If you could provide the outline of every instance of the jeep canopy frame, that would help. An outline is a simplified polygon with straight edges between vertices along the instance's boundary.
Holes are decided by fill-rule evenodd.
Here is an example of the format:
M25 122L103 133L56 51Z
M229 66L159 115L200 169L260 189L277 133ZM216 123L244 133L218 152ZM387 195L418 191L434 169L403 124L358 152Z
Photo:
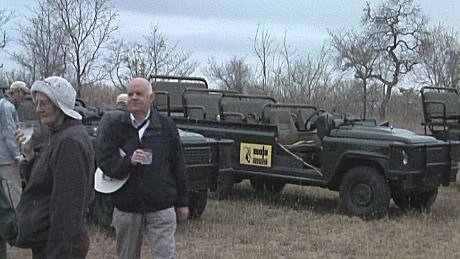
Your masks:
M156 92L155 105L159 111L167 112L169 116L173 112L183 112L182 97L183 91L187 88L191 88L208 89L207 81L203 78L199 77L186 77L176 76L154 75L150 75L148 79L152 86L153 91Z
M450 139L458 140L460 135L458 131L460 130L460 98L457 89L441 87L422 87L420 91L421 92L424 120L422 124L424 127L425 134L427 134L427 128L432 135L439 139L445 140Z

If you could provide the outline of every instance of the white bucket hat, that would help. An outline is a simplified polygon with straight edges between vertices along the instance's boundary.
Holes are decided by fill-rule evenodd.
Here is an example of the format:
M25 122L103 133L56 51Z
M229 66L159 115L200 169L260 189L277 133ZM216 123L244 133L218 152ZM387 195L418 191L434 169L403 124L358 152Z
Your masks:
M70 117L78 120L82 120L82 116L74 110L76 97L76 92L70 83L65 79L61 77L56 76L52 76L47 78L42 81L36 81L32 84L31 91L32 97L35 102L35 93L40 92L44 94L65 114Z
M104 174L102 170L98 167L95 172L94 183L94 189L99 192L102 193L112 193L116 191L122 187L127 181L129 177L129 175L122 179L118 179L112 178ZM121 149L119 149L120 158L121 157L125 157L126 153Z
M122 187L125 184L129 177L129 174L126 178L122 179L118 179L112 178L104 174L100 168L98 167L95 173L94 181L95 185L94 186L95 190L101 193L112 193L116 191Z

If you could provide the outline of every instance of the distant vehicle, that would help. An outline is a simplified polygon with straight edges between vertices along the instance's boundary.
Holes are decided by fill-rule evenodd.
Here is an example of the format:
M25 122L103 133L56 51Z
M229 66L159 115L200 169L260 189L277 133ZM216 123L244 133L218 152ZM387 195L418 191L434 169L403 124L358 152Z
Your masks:
M456 88L432 87L424 87L419 91L421 92L424 120L422 123L425 129L425 134L430 134L439 139L446 140L460 140L460 100L458 92Z
M176 105L171 116L180 129L199 133L207 137L232 139L235 143L230 153L225 154L231 162L231 171L220 172L217 190L218 195L225 196L235 183L248 179L257 193L278 194L287 183L293 184L318 186L339 192L341 201L346 212L363 218L381 218L387 213L391 198L403 210L414 209L428 209L434 202L437 196L439 185L447 186L452 182L456 181L457 163L460 157L460 141L444 142L430 136L419 135L407 130L390 127L388 123L380 125L374 120L364 120L343 116L325 111L309 105L289 104L282 104L267 96L257 96L238 94L226 91L181 87L182 83L191 78L151 76L151 80L156 82L156 87L161 87L162 80L168 80L168 85L176 90L183 89L179 100L169 100L169 103L182 104L182 106ZM159 108L169 113L167 105Z

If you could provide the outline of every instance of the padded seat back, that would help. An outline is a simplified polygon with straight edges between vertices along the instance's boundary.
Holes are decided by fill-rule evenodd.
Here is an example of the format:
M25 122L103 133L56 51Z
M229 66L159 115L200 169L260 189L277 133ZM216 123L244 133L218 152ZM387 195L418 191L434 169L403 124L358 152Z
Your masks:
M298 141L298 133L294 121L292 117L289 109L270 109L270 115L269 119L271 124L277 126L278 136L278 141L282 144L290 145Z
M197 92L187 92L184 96L184 103L187 110L187 116L190 118L199 119L203 119L216 120L219 114L219 105L218 105L221 94L217 94Z
M241 95L237 96L223 96L221 100L221 107L222 111L223 119L227 121L235 121L246 122L249 120L253 120L254 118L261 119L263 116L262 112L266 104L275 103L274 99L264 97L264 98L252 96L246 96Z
M456 93L452 92L440 92L430 91L424 93L424 99L427 115L432 118L444 118L442 117L451 118L460 118L460 101L459 97ZM445 108L445 114L443 113Z
M153 84L155 91L162 92L167 92L170 99L170 103L171 111L182 111L183 106L182 105L182 94L186 88L190 88L207 89L205 84L199 83L189 83L183 82L179 83L170 81L155 81ZM167 106L167 94L157 94L155 100L155 104L159 110L166 110Z
M296 116L296 121L295 123L299 131L304 131L308 130L306 127L306 122L308 118L316 112L316 110L312 109L299 108L297 111Z

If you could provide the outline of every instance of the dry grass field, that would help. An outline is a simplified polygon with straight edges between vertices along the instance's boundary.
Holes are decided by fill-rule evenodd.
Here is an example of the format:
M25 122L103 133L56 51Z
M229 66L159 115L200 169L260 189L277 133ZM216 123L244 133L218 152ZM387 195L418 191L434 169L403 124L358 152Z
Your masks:
M177 237L178 258L460 258L460 211L458 200L460 193L460 184L456 183L448 187L441 188L438 198L430 211L424 213L412 212L404 214L392 203L388 217L380 220L366 221L345 215L340 207L338 193L315 187L305 187L288 185L277 198L269 199L255 198L248 183L244 182L234 188L234 193L229 199L223 200L210 199L207 207L201 218L182 223L178 226ZM93 226L90 252L88 258L107 259L116 258L114 237ZM9 247L9 258L30 258L30 251ZM144 246L142 258L151 258L149 251Z

